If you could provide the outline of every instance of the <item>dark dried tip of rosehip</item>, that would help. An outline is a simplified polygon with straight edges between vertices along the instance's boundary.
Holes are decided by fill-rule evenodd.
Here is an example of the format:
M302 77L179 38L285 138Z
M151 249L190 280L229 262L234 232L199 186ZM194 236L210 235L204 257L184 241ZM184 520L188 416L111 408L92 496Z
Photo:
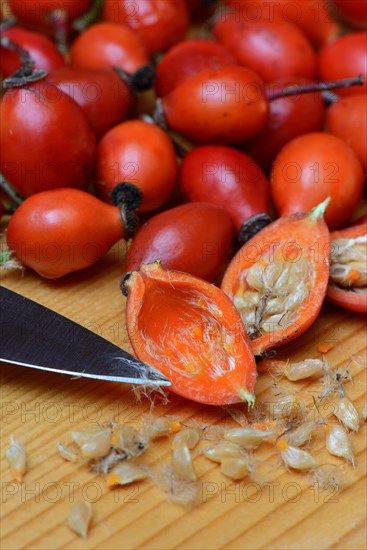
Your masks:
M132 274L132 272L130 271L126 273L122 280L120 284L120 288L123 295L126 296L128 295L128 289L126 284L130 278Z
M155 69L154 65L151 64L140 67L136 72L131 75L130 80L132 86L134 90L139 91L143 91L151 88L154 82L155 78Z
M272 220L269 215L264 213L260 213L255 215L251 217L242 224L238 237L238 241L242 244L246 243L249 240L256 234L269 224L273 221Z
M44 78L48 74L46 71L39 69L32 70L32 68L26 67L22 67L12 75L8 77L3 81L2 85L4 89L15 88L24 86L31 82L36 82Z
M133 212L127 210L125 213L125 219L126 233L128 237L128 238L132 238L135 234L137 230L139 223L139 219L137 215Z
M135 210L140 207L142 200L142 191L135 185L131 183L127 182L121 182L115 186L109 195L112 201L115 206L125 205L127 210Z

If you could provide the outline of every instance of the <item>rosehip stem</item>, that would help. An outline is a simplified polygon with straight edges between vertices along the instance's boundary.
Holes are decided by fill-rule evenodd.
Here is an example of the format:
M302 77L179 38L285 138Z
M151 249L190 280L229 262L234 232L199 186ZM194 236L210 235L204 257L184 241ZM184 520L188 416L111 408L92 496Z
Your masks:
M34 61L29 54L27 50L24 49L6 37L0 35L0 42L1 46L10 50L18 54L20 58L20 63L21 67L15 73L3 80L2 87L5 89L16 87L20 87L30 82L34 82L42 78L47 75L47 72L40 69L34 69Z
M23 48L5 36L0 36L0 43L3 48L10 50L14 52L19 55L21 67L25 69L28 68L31 73L35 64L28 51Z
M15 25L17 23L16 19L12 17L13 18L6 19L2 22L0 24L0 32L3 32Z
M338 88L344 88L354 86L362 86L364 83L364 76L361 74L357 76L328 82L318 82L307 84L295 84L287 86L281 89L272 89L266 88L265 93L269 102L279 98L303 94L305 93L320 92Z
M23 201L23 200L8 182L2 174L0 171L0 189L2 189L7 195L15 205L19 206Z
M99 19L100 17L104 0L94 0L89 10L84 14L80 17L74 21L72 26L75 31L80 32L84 30L95 21Z
M67 28L68 24L68 17L66 11L63 9L54 9L50 14L50 21L53 32L55 42L58 49L61 54L65 56L68 52L68 40L67 38L68 32Z

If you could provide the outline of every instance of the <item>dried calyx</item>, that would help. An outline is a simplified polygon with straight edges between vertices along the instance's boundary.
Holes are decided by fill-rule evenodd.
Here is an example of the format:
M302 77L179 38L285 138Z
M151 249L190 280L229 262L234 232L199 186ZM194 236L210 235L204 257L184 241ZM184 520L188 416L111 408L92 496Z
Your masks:
M126 231L129 238L135 235L138 225L139 219L134 211L140 207L142 199L142 191L136 186L129 182L121 182L115 186L109 195L114 205L120 207L121 216L123 220Z
M150 89L152 87L155 77L155 68L153 64L149 64L138 68L134 73L129 73L120 67L115 65L114 69L122 80L123 80L135 91L142 91Z
M23 86L30 82L35 82L47 76L47 72L40 69L34 69L35 62L34 61L26 50L5 36L1 35L0 38L0 45L4 48L12 51L19 55L20 63L21 67L14 74L3 80L2 85L4 89L19 87Z
M249 240L257 233L269 224L272 220L268 214L264 213L259 213L251 217L242 224L238 237L238 241L242 244L246 243Z

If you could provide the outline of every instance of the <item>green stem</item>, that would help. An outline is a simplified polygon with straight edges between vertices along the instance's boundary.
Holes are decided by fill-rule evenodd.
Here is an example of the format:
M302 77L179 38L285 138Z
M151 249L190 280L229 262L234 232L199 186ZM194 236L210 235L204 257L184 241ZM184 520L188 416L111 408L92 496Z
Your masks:
M0 265L10 260L12 255L11 251L7 250L0 252Z
M247 402L249 408L253 408L255 404L256 399L255 394L243 389L241 389L238 393L244 402Z
M0 43L2 47L9 50L15 52L19 56L20 62L21 67L30 71L31 73L35 64L34 60L31 57L28 51L23 48L5 36L1 35L0 38Z
M22 204L23 200L7 181L4 176L0 173L0 189L2 189L8 196L12 201L14 203L18 206Z
M80 17L74 21L72 26L75 31L80 32L84 30L95 21L99 18L101 13L104 0L94 0L89 10L84 14Z
M64 9L56 9L50 13L50 19L56 45L60 53L64 56L66 56L68 52L68 15Z
M316 221L325 214L325 212L331 200L331 198L329 197L315 207L311 209L308 216L311 222L312 221Z
M9 202L5 200L2 200L0 201L1 205L7 214L12 213L14 213L18 205L14 204L13 202Z

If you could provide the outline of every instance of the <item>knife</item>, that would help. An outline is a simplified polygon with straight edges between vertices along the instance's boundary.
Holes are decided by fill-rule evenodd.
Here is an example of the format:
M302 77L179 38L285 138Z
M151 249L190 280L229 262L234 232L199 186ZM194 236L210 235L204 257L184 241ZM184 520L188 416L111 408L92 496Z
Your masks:
M0 287L0 361L37 369L80 377L134 384L144 384L160 386L169 386L170 382L167 378L154 368L140 361L122 349L78 324L55 312L19 294L4 287Z

